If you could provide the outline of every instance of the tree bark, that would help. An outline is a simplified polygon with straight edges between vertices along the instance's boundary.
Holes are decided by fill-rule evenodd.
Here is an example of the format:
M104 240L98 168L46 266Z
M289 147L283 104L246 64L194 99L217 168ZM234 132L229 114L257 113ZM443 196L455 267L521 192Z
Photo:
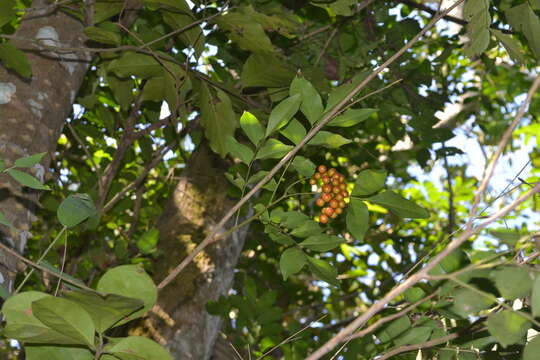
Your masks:
M170 284L160 291L158 304L145 321L145 330L156 340L167 347L175 359L189 359L204 360L210 358L221 324L220 318L207 313L204 306L208 301L218 299L220 295L227 293L231 286L235 269L247 231L247 226L228 237L213 244L202 253ZM235 204L226 194L228 185L224 175L228 165L210 150L207 145L201 145L192 156L165 209L158 222L157 226L160 232L160 241L158 247L163 256L156 263L156 280L161 280L197 245L228 210Z

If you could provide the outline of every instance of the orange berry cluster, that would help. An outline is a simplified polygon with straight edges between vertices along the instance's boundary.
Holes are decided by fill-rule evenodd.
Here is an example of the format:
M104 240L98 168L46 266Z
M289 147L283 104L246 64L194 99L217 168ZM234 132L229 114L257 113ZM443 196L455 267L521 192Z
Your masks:
M319 222L325 224L331 220L337 218L343 211L346 206L345 199L349 197L349 195L345 181L345 176L341 174L334 168L327 169L326 165L319 165L315 173L309 182L312 185L317 185L321 188L322 192L321 196L316 199L317 206L322 207L321 214L319 218Z

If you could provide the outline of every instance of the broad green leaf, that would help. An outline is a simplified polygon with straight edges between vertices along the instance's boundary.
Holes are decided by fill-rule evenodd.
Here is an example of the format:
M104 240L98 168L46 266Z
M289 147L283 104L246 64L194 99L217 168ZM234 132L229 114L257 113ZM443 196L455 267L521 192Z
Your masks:
M296 227L289 233L292 235L298 237L304 238L321 233L324 229L318 223L312 220L307 220L297 227Z
M288 235L282 232L277 227L270 225L266 225L264 231L269 235L270 239L280 244L287 245L287 246L294 245L295 243Z
M388 209L394 213L398 216L404 218L429 218L429 212L425 209L419 206L413 202L404 198L396 193L392 191L387 191L368 198L366 199L371 202L375 203L384 207Z
M293 146L283 144L283 143L276 139L270 138L266 142L259 151L256 155L256 159L267 159L271 158L275 159L277 158L281 158L287 154L291 149L292 151Z
M145 306L142 300L136 299L114 294L108 294L102 295L95 293L84 291L69 291L63 294L68 299L76 303L86 310L91 317L95 325L97 331L101 333L117 324L120 320Z
M88 348L84 347L55 346L49 345L33 345L27 344L24 346L25 352L25 359L28 360L94 360L95 358L93 353Z
M72 194L67 197L60 205L58 208L57 213L58 218L61 224L67 227L73 227L84 221L90 217L96 215L97 211L95 206L92 200L88 194Z
M149 55L127 51L122 53L121 57L112 61L108 66L108 71L113 73L119 77L124 78L131 76L135 76L146 79L151 77L158 76L162 73L162 66L155 58Z
M488 46L490 37L489 32L489 27L491 22L491 18L489 12L489 0L469 0L464 3L463 14L466 21L468 21L467 27L467 34L470 40L466 45L464 51L465 55L469 57L474 57L484 52Z
M159 239L159 230L156 228L152 228L147 231L141 235L141 236L137 241L137 247L141 253L146 254L150 254L156 251L156 247Z
M399 346L413 344L422 343L428 340L431 335L433 331L433 328L426 326L418 326L412 328L394 340L394 345Z
M523 354L523 360L537 360L538 358L538 354L540 354L540 336L536 335L530 342L528 342L524 349Z
M339 286L339 283L337 279L337 270L331 265L327 262L323 260L314 258L307 255L308 264L310 269L313 274L322 280L330 284L335 286Z
M308 143L308 145L319 145L334 149L336 149L344 145L351 143L352 141L338 134L325 131L319 131Z
M240 126L246 135L256 147L264 136L265 131L264 128L260 123L258 119L252 114L250 112L244 111L240 119Z
M5 67L11 69L15 71L21 76L29 79L32 75L32 71L31 66L25 54L9 42L4 42L6 43L0 44L0 59ZM2 15L0 15L0 23L1 19Z
M505 34L499 30L495 29L490 29L491 33L499 40L510 56L515 62L522 65L525 61L523 54L523 50L521 49L519 44L512 36Z
M100 26L91 26L85 28L83 32L89 39L96 42L101 43L112 45L117 45L121 44L121 34L117 31L112 31L108 29L104 28Z
M16 1L14 0L4 0L0 1L0 27L1 27L15 19L16 15L15 7L16 5Z
M302 77L297 76L292 82L290 88L290 95L300 94L302 98L302 102L300 108L301 111L312 125L321 117L324 110L321 97L313 85L309 81Z
M53 330L44 324L40 322L37 324L8 323L4 328L3 335L9 338L16 339L27 344L49 344L72 345L80 345L81 341Z
M303 268L307 261L306 256L301 249L297 247L289 248L282 253L280 260L280 269L284 280L286 280L289 276L299 272Z
M302 176L306 177L310 177L315 173L316 167L314 163L310 160L304 157L300 156L296 156L293 160L291 164L291 167L295 170Z
M533 288L532 290L531 301L532 313L534 317L536 317L540 316L540 276L537 276L534 282Z
M366 233L369 228L369 212L367 207L362 200L355 199L351 199L346 210L346 219L347 229L351 234L357 241L363 241Z
M293 118L285 128L284 128L280 131L282 135L283 135L296 145L304 138L307 132L303 125L297 120Z
M12 224L2 212L0 212L0 224L10 227L10 228L15 229L14 225Z
M226 153L225 144L225 140L229 137L233 137L235 129L237 125L237 119L232 107L229 96L219 89L217 92L217 97L213 95L213 90L208 87L205 83L201 83L200 90L201 122L206 137L209 141L213 151L219 154L223 157Z
M430 275L441 275L448 274L454 272L463 267L467 264L467 259L465 253L461 250L455 250L448 255L431 270L429 272Z
M118 323L117 325L122 324L132 319L139 317L154 306L157 299L157 289L151 278L145 272L139 265L122 265L109 270L102 276L97 285L97 290L100 292L116 294L131 298L139 299L144 302L144 307Z
M284 227L291 229L295 228L310 220L311 220L310 217L303 213L298 211L290 211L284 213L280 215L281 217L281 225Z
M360 172L357 177L355 182L355 186L352 191L352 196L365 196L370 195L378 191L383 188L386 180L387 175L386 171L382 170L375 170L369 169Z
M38 163L39 163L46 153L45 152L21 158L15 160L14 165L15 167L28 168L33 166Z
M121 79L113 75L107 76L107 81L115 99L123 109L128 109L132 103L134 99L133 88L134 90L134 83L132 79Z
M224 145L226 153L230 153L234 157L238 158L244 163L249 165L254 158L254 154L253 150L249 147L245 145L240 143L233 137L227 137L225 141Z
M289 86L290 83L295 74L294 70L291 69L288 64L284 62L272 54L262 54L254 53L248 58L244 64L240 78L241 83L243 87L278 87Z
M216 19L215 22L219 25L220 29L228 31L228 35L232 42L237 44L239 47L252 53L272 53L273 49L272 42L266 34L263 28L252 16L237 11L233 11Z
M186 13L190 14L191 12L189 5L187 4L185 0L143 0L143 3L151 9L156 10L160 8L171 9L180 11L182 13Z
M94 341L95 327L91 317L79 304L63 298L49 296L32 302L32 311L35 317L52 329L92 348L94 347Z
M340 237L324 234L320 234L318 235L314 235L309 237L305 240L300 243L299 245L307 248L311 250L316 251L323 252L331 250L337 247L346 240Z
M470 315L475 314L482 310L490 308L494 304L493 300L474 291L469 289L459 289L453 294L454 300L454 304L452 310L459 315L463 317Z
M206 40L204 34L199 26L194 26L179 33L177 36L186 46L194 48L196 57L200 57L204 49ZM193 23L195 20L189 7L181 13L169 11L162 12L164 22L174 29L180 29L185 28ZM182 1L177 1L177 3L185 3Z
M274 107L270 114L265 134L265 136L269 136L274 130L278 130L287 124L291 119L295 115L299 108L302 100L300 94L296 94L291 96L284 100Z
M505 266L505 267L492 271L490 275L494 280L496 286L502 296L507 300L513 300L517 298L521 298L529 295L533 284L532 278L528 271L524 268L519 267Z
M379 332L377 335L382 344L388 342L407 331L412 325L408 317L407 316L403 316L393 321Z
M346 110L343 114L338 116L331 121L327 126L344 127L348 127L356 125L359 123L364 121L370 117L374 113L378 111L378 109L366 108L362 109L350 109Z
M504 310L497 313L493 313L488 316L487 325L488 330L498 341L504 348L510 345L524 342L527 331L530 327L531 323L516 311Z
M540 37L537 36L540 32L540 20L531 8L527 2L525 2L506 11L506 16L509 23L515 30L523 32L528 42L529 47L531 48L537 59L540 59Z
M165 360L171 360L173 359L166 349L154 341L145 337L137 336L129 336L125 338L112 339L114 340L105 347L105 351L113 355L122 360L152 360L156 359Z
M19 171L19 170L12 169L6 171L7 173L19 183L24 186L39 190L48 190L50 189L46 186L40 183L38 179L35 178L35 177L24 172Z
M45 293L36 291L29 291L23 292L14 295L5 301L2 307L2 312L7 322L11 324L17 323L23 325L38 325L44 327L46 326L33 316L31 306L32 302L49 296L51 296Z
M94 23L97 24L105 20L109 19L118 14L124 9L124 4L115 2L103 1L96 1L94 4Z

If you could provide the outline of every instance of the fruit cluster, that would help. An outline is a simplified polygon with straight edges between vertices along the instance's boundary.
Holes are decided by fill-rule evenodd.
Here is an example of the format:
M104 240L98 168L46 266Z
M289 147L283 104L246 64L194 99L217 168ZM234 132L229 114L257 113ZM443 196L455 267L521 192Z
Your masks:
M327 223L332 219L337 218L343 211L346 206L345 198L346 200L349 196L349 195L345 181L345 176L341 174L334 168L327 169L326 165L319 165L316 172L309 181L311 185L317 185L321 188L322 192L321 196L316 199L317 206L322 207L321 214L318 221L323 224Z

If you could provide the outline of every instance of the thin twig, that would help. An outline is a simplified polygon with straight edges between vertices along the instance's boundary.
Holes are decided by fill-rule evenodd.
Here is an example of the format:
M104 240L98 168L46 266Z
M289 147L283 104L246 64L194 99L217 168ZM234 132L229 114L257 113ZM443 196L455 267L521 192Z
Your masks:
M442 344L455 339L461 335L458 333L454 333L442 337L427 341L423 343L409 345L401 346L385 354L376 360L385 360L402 353L407 352L418 350L425 348L429 348L437 345Z

